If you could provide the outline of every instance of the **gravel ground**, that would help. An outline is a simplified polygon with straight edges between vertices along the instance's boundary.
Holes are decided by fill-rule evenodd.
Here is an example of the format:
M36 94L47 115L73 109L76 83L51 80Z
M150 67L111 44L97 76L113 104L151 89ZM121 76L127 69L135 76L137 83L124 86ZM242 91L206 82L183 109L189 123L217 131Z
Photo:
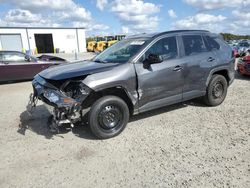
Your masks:
M196 101L191 101L152 111L133 117L127 127L122 134L114 138L106 140L96 140L89 132L88 127L78 126L71 131L63 130L61 134L53 135L49 133L46 124L49 114L45 107L40 103L33 116L29 117L25 109L29 94L32 90L30 82L0 85L0 148L0 187L107 187L241 187L250 188L250 182L250 99L250 78L239 77L229 89L227 98L223 104L218 107L209 108Z

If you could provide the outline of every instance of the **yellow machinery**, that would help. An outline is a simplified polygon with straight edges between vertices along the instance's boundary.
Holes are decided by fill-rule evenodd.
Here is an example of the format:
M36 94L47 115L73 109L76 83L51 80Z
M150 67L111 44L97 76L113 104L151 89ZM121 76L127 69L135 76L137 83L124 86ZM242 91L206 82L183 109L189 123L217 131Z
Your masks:
M107 48L107 43L105 38L103 37L97 37L96 42L94 49L95 52L101 52L105 49Z
M109 47L116 43L117 42L125 38L125 35L117 35L113 36L107 36L105 37L107 42L107 47Z
M102 51L116 43L116 42L121 40L126 37L124 36L126 35L116 35L114 36L97 37L96 37L91 40L87 42L87 51L90 52L102 52Z
M117 42L117 41L114 36L105 36L105 38L107 42L107 47L109 47L113 45L113 44Z
M96 38L94 38L94 39L87 42L87 51L90 52L94 52L94 50L96 43Z

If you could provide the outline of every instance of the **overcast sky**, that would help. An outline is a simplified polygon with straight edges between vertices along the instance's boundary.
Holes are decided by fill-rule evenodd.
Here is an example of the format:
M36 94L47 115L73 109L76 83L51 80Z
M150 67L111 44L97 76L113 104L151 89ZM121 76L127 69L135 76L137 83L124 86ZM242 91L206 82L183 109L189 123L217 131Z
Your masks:
M86 27L88 31L87 35L103 34L101 35L123 33L129 34L136 33L165 31L175 29L207 29L213 32L228 32L236 34L250 34L250 0L32 0L0 0L0 26L44 26L61 27L65 26L70 27Z

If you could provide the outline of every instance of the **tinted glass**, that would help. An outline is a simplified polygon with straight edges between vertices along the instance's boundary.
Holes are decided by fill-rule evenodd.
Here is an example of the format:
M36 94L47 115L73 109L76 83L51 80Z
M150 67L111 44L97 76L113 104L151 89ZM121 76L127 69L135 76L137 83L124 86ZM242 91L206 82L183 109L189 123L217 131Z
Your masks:
M188 36L183 36L183 41L185 50L185 54L188 55L192 55L203 52L206 52L207 50L201 36L199 35L186 35Z
M11 52L7 52L2 54L2 59L3 61L16 62L24 62L25 60L25 55L21 53Z
M176 37L167 37L169 38L165 38L161 39L151 46L145 54L144 58L148 57L149 54L152 54L161 56L163 60L166 60L176 58L178 56L178 52L177 47Z
M204 40L207 48L210 50L216 49L220 49L220 45L214 40L216 39L213 39L213 38L209 36L205 36L204 38L206 39Z

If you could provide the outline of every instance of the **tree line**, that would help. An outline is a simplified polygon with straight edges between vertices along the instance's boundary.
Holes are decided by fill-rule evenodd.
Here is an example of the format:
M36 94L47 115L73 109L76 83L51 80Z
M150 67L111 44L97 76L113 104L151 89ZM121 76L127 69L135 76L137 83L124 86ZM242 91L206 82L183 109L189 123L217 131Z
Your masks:
M228 33L219 33L223 36L224 40L237 40L246 39L250 39L250 35L236 35Z

